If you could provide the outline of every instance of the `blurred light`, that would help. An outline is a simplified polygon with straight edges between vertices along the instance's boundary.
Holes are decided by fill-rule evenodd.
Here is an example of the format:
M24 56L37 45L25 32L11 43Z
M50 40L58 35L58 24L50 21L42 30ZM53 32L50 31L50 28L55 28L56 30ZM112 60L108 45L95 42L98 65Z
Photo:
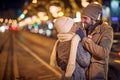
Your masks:
M12 23L12 21L13 20L9 19L8 23Z
M114 10L112 11L116 11L118 9L119 5L119 1L117 0L115 1L111 1L111 8Z
M22 18L18 17L17 20L20 21L21 19Z
M39 33L42 34L44 33L44 30L43 29L39 29Z
M0 32L5 32L5 26L1 26L0 28Z
M54 17L58 17L58 15L59 14L55 13L51 15Z
M5 19L5 23L8 23L8 19Z
M51 36L51 30L47 29L46 32L46 36Z
M106 7L106 12L110 14L110 7Z
M36 22L37 16L32 16L32 21L35 22Z
M32 30L32 25L30 23L28 26L29 31L31 28Z
M118 21L118 17L110 17L113 19L111 20L117 22Z
M25 24L24 20L23 22L22 20L21 23L20 21L18 25L20 26L24 26Z
M103 18L106 17L104 18L109 18L110 16L110 8L109 7L105 7L104 9L103 7Z
M3 18L0 18L0 22L3 22Z
M41 23L41 22L40 18L37 17L36 21L37 23Z
M42 18L43 20L44 16L46 16L46 12L38 12L37 14L41 20Z
M20 17L22 19L26 18L25 17L25 14L21 14Z
M118 56L120 56L120 52L118 52Z
M61 8L53 5L54 6L50 6L50 12L52 13L56 13L61 10Z
M38 23L34 23L34 28L38 28L39 24L38 26Z
M37 0L33 0L32 3L37 3Z
M53 17L58 17L59 16L58 13L62 10L61 7L52 5L51 7L50 5L49 11L50 9L50 13L51 13Z
M34 28L30 30L30 31L34 33L38 33L38 28Z
M23 13L23 14L27 14L28 10L24 10Z
M49 29L53 29L53 23L49 21L46 23L48 23L48 27Z
M77 18L81 18L81 13L80 12L76 12L76 16Z
M31 17L27 17L25 20L25 23L29 24L32 20L31 21Z
M12 22L13 26L17 27L17 25L18 25L16 20L13 20Z
M48 16L44 16L43 19L45 21L49 20L48 19Z
M120 60L115 60L113 61L120 64Z
M99 2L97 1L95 1L92 3L99 4Z
M76 12L76 18L74 18L75 23L76 22L80 22L81 20L81 13L80 12Z
M88 0L81 0L82 3L81 3L83 7L85 7L90 3L86 1Z
M64 14L61 10L58 14L59 17L63 16Z

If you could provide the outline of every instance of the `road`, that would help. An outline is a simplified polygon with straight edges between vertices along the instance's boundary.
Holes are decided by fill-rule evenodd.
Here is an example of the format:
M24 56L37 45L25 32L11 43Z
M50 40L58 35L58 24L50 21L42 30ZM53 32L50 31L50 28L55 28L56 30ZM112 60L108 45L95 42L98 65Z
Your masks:
M22 31L16 32L18 31L8 31L4 33L0 33L0 80L59 80L59 78L61 75L61 70L57 68L54 68L49 65L50 57L54 44L56 40L57 39L55 39L38 34ZM117 62L120 59L119 56L116 57L111 54L110 53L110 58L109 63L110 67L109 68L109 80L118 80L120 79L119 75L120 63L116 62L115 61L117 57ZM117 47L118 48L114 47L117 45L113 45L112 48L116 49L120 49ZM118 36L117 38L119 38ZM119 44L118 45L119 47ZM112 54L112 51L111 52Z
M61 73L60 69L51 67L49 64L51 52L53 47L56 40L51 38L49 38L39 34L35 34L27 32L22 31L20 32L12 31L8 31L8 32L0 34L0 38L1 38L0 42L0 46L2 46L1 53L0 54L0 80L49 80L58 80L61 75ZM3 47L2 45L4 45Z

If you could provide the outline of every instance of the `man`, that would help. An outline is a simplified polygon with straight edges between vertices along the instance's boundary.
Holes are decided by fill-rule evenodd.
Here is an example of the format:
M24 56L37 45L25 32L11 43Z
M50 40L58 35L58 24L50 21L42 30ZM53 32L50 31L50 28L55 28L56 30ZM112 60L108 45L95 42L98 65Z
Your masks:
M109 54L113 41L113 30L111 26L106 22L102 22L102 6L100 4L94 3L89 4L87 7L85 7L82 12L82 17L81 21L83 25L83 29L84 30L80 29L75 33L79 34L79 35L82 39L82 44L84 48L88 50L92 57L91 58L91 62L89 67L86 73L88 78L87 80L107 80L108 70L108 66Z

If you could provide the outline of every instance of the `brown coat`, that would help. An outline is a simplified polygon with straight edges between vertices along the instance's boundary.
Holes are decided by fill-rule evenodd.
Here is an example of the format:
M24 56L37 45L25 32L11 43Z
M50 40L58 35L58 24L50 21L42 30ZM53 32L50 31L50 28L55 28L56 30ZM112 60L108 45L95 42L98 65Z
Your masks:
M92 36L92 39L91 39L87 37L83 38L82 43L85 48L91 53L92 59L91 57L91 62L87 73L88 79L86 80L107 80L108 65L109 55L110 50L113 42L113 31L112 27L107 24L108 23L103 22L102 24L97 26L90 35Z

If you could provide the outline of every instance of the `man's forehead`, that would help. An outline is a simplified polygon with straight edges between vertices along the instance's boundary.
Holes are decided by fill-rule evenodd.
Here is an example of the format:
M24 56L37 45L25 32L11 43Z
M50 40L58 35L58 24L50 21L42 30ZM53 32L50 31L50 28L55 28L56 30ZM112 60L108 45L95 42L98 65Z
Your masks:
M85 15L81 15L82 18L89 18L89 17Z

